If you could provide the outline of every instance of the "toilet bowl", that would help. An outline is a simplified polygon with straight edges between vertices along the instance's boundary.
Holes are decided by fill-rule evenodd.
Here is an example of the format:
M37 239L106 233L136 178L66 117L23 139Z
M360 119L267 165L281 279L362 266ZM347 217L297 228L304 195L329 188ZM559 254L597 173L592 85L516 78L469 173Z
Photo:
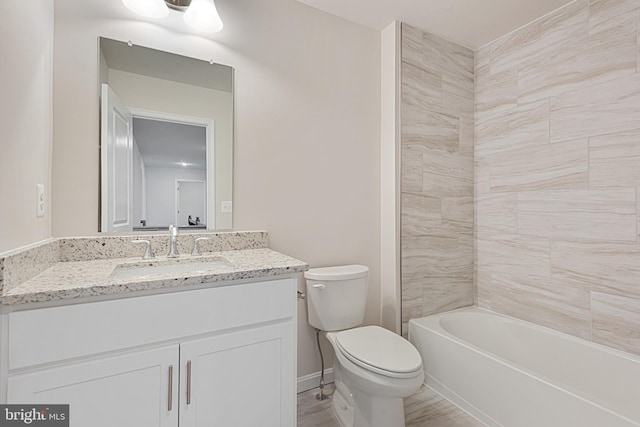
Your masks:
M332 397L332 405L338 419L343 427L405 427L403 399L419 390L424 379L421 356L413 345L399 335L378 326L359 327L363 320L367 287L368 267L355 265L314 269L306 271L309 324L322 331L334 350L333 367L336 389Z
M325 335L334 348L334 373L336 384L336 391L333 397L333 408L342 425L346 427L405 427L403 399L419 390L424 380L424 374L420 355L412 345L401 337L385 329L374 326L368 326L335 333L330 332ZM341 373L336 373L336 366Z

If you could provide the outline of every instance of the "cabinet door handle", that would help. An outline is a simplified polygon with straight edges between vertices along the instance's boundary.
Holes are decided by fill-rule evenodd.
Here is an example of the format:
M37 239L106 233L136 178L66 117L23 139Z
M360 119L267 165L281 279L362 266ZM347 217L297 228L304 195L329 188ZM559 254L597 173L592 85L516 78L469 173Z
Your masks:
M191 404L191 375L192 365L191 360L187 361L187 379L186 404L189 405Z
M168 372L168 412L172 411L173 395L172 397L173 385L173 365L169 365Z

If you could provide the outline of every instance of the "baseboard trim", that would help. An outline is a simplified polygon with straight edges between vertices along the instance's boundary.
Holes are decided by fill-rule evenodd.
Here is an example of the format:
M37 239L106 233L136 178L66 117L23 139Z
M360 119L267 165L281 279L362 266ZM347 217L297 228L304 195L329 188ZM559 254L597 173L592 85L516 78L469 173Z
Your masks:
M297 378L297 392L299 393L303 392L319 387L320 379L321 375L320 371L300 377ZM334 377L332 368L325 369L324 379L325 377L325 384L328 384L334 382Z

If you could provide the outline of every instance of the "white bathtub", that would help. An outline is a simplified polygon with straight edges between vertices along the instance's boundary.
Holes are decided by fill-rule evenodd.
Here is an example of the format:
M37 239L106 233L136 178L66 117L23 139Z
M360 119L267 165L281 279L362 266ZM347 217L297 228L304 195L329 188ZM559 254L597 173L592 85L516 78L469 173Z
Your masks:
M640 358L546 328L477 308L470 308L409 321L409 339L417 347L423 358L426 384L489 426L521 427L595 427L640 426Z

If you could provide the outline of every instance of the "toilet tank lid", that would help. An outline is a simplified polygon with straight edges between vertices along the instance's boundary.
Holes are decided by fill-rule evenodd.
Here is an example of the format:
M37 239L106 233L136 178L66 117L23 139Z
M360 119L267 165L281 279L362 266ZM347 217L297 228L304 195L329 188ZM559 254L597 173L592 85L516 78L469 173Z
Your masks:
M315 280L332 281L352 279L367 277L369 271L368 267L361 265L346 265L344 266L340 266L317 268L310 269L304 273L304 278Z

